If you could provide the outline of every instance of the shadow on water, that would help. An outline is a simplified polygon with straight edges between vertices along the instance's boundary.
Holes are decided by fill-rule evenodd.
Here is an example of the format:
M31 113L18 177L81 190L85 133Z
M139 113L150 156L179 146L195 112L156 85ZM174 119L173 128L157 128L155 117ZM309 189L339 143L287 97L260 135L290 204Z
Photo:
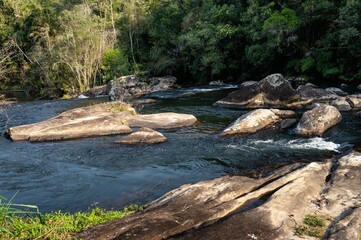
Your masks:
M185 184L213 178L228 174L240 174L256 177L263 175L275 168L290 163L320 161L341 151L349 149L354 145L360 147L360 122L349 112L344 117L343 124L331 130L322 138L300 138L288 132L269 130L242 138L234 139L220 139L217 134L230 123L247 111L230 109L211 106L215 101L225 96L232 90L206 87L178 89L167 92L154 94L147 96L158 100L157 104L140 107L140 113L152 113L169 111L194 114L199 121L195 126L174 131L161 131L169 139L166 143L152 146L126 147L115 144L119 136L111 136L59 142L34 143L24 142L13 142L0 136L0 195L10 198L18 191L15 202L38 205L43 213L55 210L70 211L84 210L95 204L104 208L120 208L132 203L143 204L160 196L170 190ZM0 115L0 130L4 131L6 124L8 127L41 121L55 116L63 111L106 101L105 97L97 99L83 99L28 102L6 107L5 114Z

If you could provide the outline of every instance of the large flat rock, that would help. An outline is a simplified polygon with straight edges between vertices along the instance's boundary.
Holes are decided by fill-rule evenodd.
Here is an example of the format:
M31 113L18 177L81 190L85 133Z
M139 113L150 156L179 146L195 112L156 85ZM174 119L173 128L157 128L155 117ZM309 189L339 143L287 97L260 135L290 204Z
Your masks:
M192 126L197 120L195 116L188 114L184 114L169 112L152 114L141 115L137 115L131 116L127 119L129 126L134 127L146 127L156 129L169 129Z
M235 239L316 239L309 235L297 236L295 232L296 228L305 225L304 220L307 215L328 216L332 219L325 222L325 227L318 233L326 239L360 239L360 213L356 206L360 206L361 202L360 186L361 182L361 155L357 153L352 153L339 160L335 159L321 163L299 164L298 163L283 167L267 177L255 179L241 176L226 176L212 180L182 186L168 193L156 200L148 204L145 211L85 231L76 236L82 239L148 239L152 240L169 239L225 240Z
M87 107L73 109L65 112L53 118L37 123L13 127L7 129L7 134L12 140L17 141L27 140L32 141L46 141L61 140L108 135L129 133L131 130L127 124L126 126L126 118L136 113L133 108L126 104L117 102L94 105Z

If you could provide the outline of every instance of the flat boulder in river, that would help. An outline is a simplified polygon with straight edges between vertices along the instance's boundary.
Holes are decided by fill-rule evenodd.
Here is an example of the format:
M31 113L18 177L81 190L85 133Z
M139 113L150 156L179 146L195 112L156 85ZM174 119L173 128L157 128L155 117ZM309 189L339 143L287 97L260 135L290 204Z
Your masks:
M260 130L268 127L272 125L277 122L283 120L271 110L267 109L257 109L246 114L240 117L221 133L221 136L226 137L241 135L245 135L256 132Z
M116 141L116 143L118 143L128 145L149 144L153 144L165 142L167 140L165 136L159 132L149 128L140 128L140 129L129 135L121 138L121 139Z
M62 140L80 138L107 135L128 133L132 131L126 123L126 118L135 114L135 110L130 105L118 102L107 103L70 110L63 113L53 118L37 123L13 127L7 129L6 135L15 141L27 140L32 141L43 141Z
M337 108L328 105L322 104L317 104L317 106L311 110L305 112L302 117L296 128L296 133L305 136L320 136L327 130L342 121L342 117L340 113Z
M119 102L111 102L87 107L79 108L67 111L53 118L37 123L8 128L5 134L13 140L18 141L24 140L35 141L45 141L62 140L89 137L131 133L130 127L144 127L170 129L189 126L194 124L197 120L194 116L189 114L167 113L163 113L143 115L137 114L131 106L127 104Z
M298 163L283 167L266 177L256 179L240 176L226 176L208 181L185 185L168 193L147 205L145 211L108 223L86 230L76 237L82 239L150 239L154 240L167 239L212 240L241 239L314 239L305 229L316 231L319 237L325 239L357 239L361 238L360 227L360 211L358 207L361 203L360 187L361 181L361 154L354 152L340 159L333 159L320 163L302 164ZM316 228L305 223L305 219L310 216L326 226Z
M238 90L229 94L227 97L216 102L215 105L229 107L252 108L295 108L300 106L307 105L310 101L301 101L300 95L294 90L289 82L283 78L282 74L272 74L257 83L250 85L244 85Z
M195 116L188 114L183 114L170 112L166 112L164 113L150 114L142 115L138 115L130 116L127 120L129 126L134 127L145 127L159 129L170 129L184 127L192 126L197 120Z

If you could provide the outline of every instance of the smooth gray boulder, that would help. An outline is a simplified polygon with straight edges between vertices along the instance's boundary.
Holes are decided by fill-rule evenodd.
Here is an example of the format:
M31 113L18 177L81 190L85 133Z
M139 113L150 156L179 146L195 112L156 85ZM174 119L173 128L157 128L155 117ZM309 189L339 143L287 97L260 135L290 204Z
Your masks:
M162 143L167 140L165 136L159 132L149 128L140 128L140 129L134 132L129 135L125 136L115 142L118 143L126 145L132 145L153 144Z
M302 117L296 128L296 133L303 136L322 136L325 131L332 127L341 122L342 118L341 113L334 107L329 105L319 104L311 110L305 112Z
M197 121L196 117L190 114L184 114L169 112L164 113L150 114L138 115L130 116L127 120L128 125L132 127L146 127L156 129L170 129L184 127L188 127L194 125Z
M281 117L277 116L274 112L268 109L257 109L246 114L237 119L235 122L231 123L229 127L222 131L221 136L224 137L230 137L238 135L239 136L245 135L256 132L267 127L271 126L277 122L282 120Z

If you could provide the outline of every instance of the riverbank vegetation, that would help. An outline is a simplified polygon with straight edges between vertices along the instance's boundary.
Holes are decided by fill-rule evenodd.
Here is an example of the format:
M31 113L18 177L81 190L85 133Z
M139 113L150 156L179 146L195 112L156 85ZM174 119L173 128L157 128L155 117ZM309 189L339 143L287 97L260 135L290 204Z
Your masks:
M260 79L270 73L280 72L289 76L304 76L311 80L344 81L356 81L361 79L361 2L356 0L323 0L319 1L309 0L300 1L238 0L226 1L218 0L73 0L0 0L0 89L24 89L29 95L46 96L59 96L64 93L74 94L104 83L119 76L133 73L145 77L167 75L173 75L189 83L207 82L213 80L236 81Z
M98 208L92 209L86 212L77 212L73 214L68 213L56 212L41 214L38 208L35 206L30 205L14 204L12 202L0 197L0 239L72 239L75 235L75 234L92 226L94 226L114 220L119 219L125 216L142 210L142 206L132 205L125 208L121 211L109 211Z

